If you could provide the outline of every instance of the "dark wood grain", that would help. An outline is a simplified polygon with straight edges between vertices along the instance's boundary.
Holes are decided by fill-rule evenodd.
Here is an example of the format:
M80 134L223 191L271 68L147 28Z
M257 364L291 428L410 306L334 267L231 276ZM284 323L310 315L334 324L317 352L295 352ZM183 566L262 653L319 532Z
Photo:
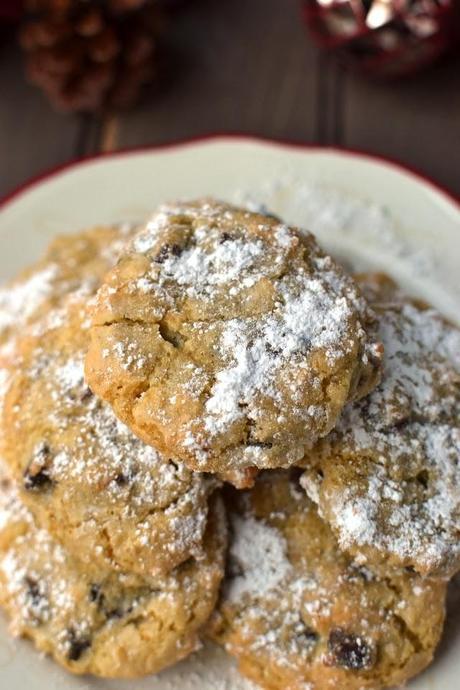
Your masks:
M315 143L326 145L342 145L343 118L343 90L342 86L343 78L343 71L334 58L334 57L326 53L321 53L319 58L317 83L318 81L318 93L317 122Z
M175 58L168 88L119 122L118 145L129 146L188 137L214 131L233 131L300 140L316 140L318 96L318 52L307 35L301 19L299 0L203 0L190 4L190 9L177 17L170 30L170 49Z
M71 117L55 114L38 90L25 84L19 52L12 37L0 49L0 196L35 174L80 155L130 146L154 144L220 131L237 132L329 145L343 145L384 155L419 169L460 195L458 153L460 149L460 59L447 61L414 79L388 84L374 82L343 72L334 59L316 48L302 23L299 0L193 0L174 16L166 34L167 46L160 84L137 108L123 116L100 121L92 117Z
M363 79L351 74L344 80L344 123L343 142L347 146L385 155L417 168L460 196L460 57L442 63L411 79L394 83L381 83Z
M82 123L80 118L58 115L51 110L43 95L36 89L28 85L24 80L21 56L11 37L0 49L0 197L24 181L46 169L60 164L73 158L82 146Z

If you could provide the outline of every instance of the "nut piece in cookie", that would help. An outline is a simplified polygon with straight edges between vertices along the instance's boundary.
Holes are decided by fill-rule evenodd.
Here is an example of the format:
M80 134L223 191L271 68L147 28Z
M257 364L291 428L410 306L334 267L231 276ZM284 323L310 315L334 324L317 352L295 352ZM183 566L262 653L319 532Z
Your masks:
M86 362L86 375L92 389L112 406L118 416L144 441L185 461L190 468L228 475L249 468L289 466L302 458L304 451L333 428L345 404L367 393L377 382L382 352L371 333L373 318L355 283L318 246L313 236L285 225L273 217L250 212L208 199L160 208L147 227L136 236L115 268L107 275L93 308L90 346Z
M309 495L318 504L320 513L331 526L342 548L374 567L409 567L426 576L449 577L460 568L460 330L444 320L434 309L404 296L388 278L378 275L361 276L360 281L378 317L380 338L384 344L386 357L382 381L368 397L347 407L335 430L307 454L304 462L308 468L301 482Z
M402 571L385 576L360 566L341 551L331 530L319 517L315 506L304 493L291 470L261 474L252 490L230 494L228 501L231 533L227 573L218 607L208 627L209 635L238 660L240 672L268 690L293 690L299 688L359 690L398 686L430 664L443 627L446 586L445 582L425 580L415 574Z
M36 647L73 673L115 678L129 678L155 673L185 657L198 647L200 631L214 608L224 568L225 534L225 519L220 497L214 497L210 510L212 516L204 540L203 556L200 560L191 559L166 575L142 578L104 568L98 577L70 555L44 530L38 527L8 480L0 482L0 511L3 518L0 527L0 604L9 616L11 633L31 639Z

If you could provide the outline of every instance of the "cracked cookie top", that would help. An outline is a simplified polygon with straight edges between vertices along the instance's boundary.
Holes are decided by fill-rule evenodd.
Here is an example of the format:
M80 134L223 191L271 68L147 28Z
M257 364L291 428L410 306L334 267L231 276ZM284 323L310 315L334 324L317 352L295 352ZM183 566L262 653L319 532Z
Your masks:
M107 260L99 256L103 252L113 258L115 249L105 231L94 231L92 245L85 244L86 279L77 281L77 291L60 298L58 307L47 311L17 338L9 360L0 372L1 451L15 480L20 484L22 498L40 522L75 555L87 563L87 568L100 567L110 559L113 567L144 574L168 571L193 555L200 556L208 512L208 498L217 485L216 479L196 473L141 442L113 413L110 407L95 397L84 381L84 360L88 339L87 301L97 288L102 272L108 269ZM75 246L77 239L73 238L68 247ZM120 234L110 237L118 243Z
M422 669L430 662L442 630L446 585L442 582L431 582L413 574L402 572L381 577L340 551L332 531L319 517L316 508L298 484L298 473L291 470L261 474L252 490L238 493L229 491L226 498L230 521L230 544L226 577L217 609L209 625L209 635L237 658L241 672L268 690L291 688L359 690L399 685Z
M318 503L321 514L331 525L339 539L341 546L370 564L412 567L423 575L450 576L460 567L460 331L441 317L434 309L405 297L390 280L383 276L367 275L361 281L379 319L379 336L384 344L386 357L381 383L368 397L347 407L336 429L304 458L309 467L302 481L310 497Z
M225 522L220 496L212 499L210 510L212 517L204 537L202 557L198 560L192 558L167 574L142 577L105 567L93 572L71 555L45 530L38 527L4 470L0 466L0 603L9 617L11 633L31 639L40 651L50 655L69 671L80 674L89 673L105 677L120 678L135 677L157 672L183 658L195 650L199 644L200 630L213 610L224 570Z
M185 461L193 469L224 473L234 481L244 483L246 468L287 466L299 460L307 447L330 431L347 401L360 397L376 384L381 358L380 347L366 331L373 319L354 282L318 247L312 235L292 229L271 216L256 214L208 199L180 205L163 206L136 237L100 289L92 313L91 343L86 362L86 375L93 390L112 405L117 415L146 442Z

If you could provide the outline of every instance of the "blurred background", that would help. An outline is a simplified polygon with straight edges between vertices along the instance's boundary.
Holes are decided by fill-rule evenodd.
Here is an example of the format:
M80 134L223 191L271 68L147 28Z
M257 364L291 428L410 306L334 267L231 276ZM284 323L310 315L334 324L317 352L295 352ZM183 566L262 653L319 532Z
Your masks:
M83 156L128 147L154 145L217 132L250 134L305 143L346 147L385 156L415 168L460 195L460 1L447 0L0 0L0 197L43 171Z

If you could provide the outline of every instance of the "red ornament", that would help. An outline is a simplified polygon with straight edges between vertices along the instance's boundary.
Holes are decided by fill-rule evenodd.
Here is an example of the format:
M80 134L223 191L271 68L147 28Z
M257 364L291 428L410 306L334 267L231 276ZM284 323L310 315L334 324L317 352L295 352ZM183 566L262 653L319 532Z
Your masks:
M412 72L433 61L448 51L460 47L460 2L456 0L304 0L305 16L313 35L321 45L337 53L369 74L387 77L402 76Z

